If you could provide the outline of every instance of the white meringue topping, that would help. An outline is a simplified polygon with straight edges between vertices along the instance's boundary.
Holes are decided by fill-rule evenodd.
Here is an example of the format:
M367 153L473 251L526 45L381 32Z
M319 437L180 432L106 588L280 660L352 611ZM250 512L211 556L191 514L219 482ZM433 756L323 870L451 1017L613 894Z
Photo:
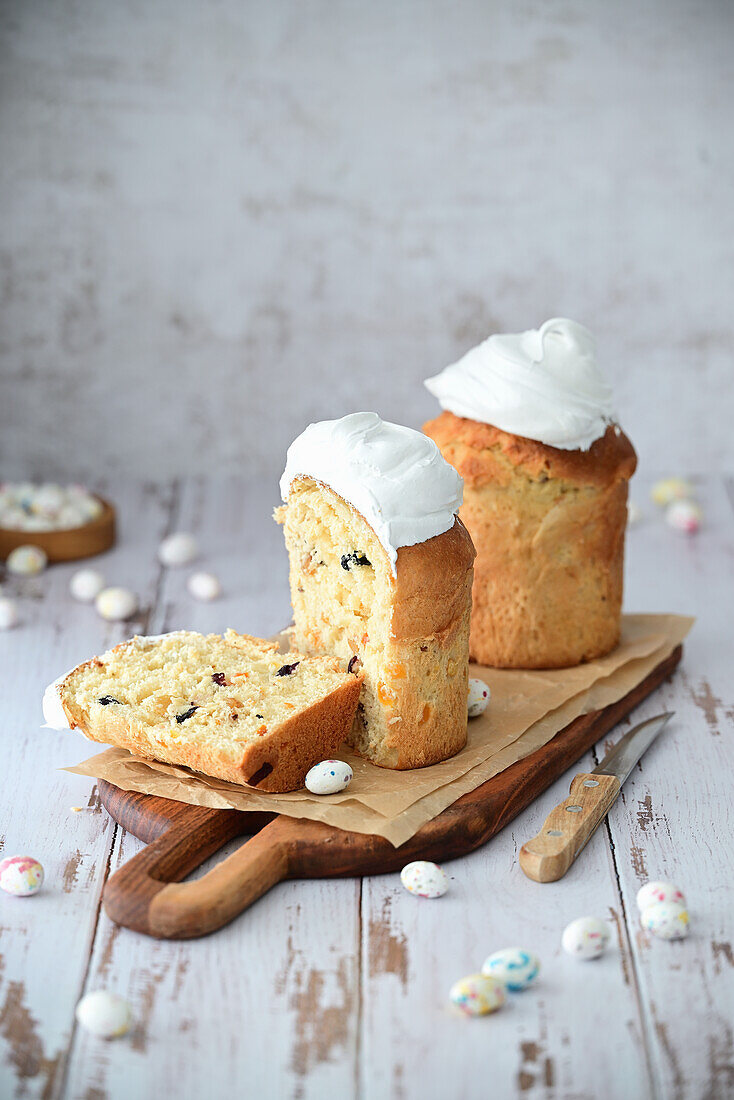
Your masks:
M441 406L459 416L490 424L502 430L558 448L588 450L615 420L612 392L597 365L595 339L585 327L571 320L556 318L548 321L539 329L517 334L494 334L436 376L425 381L427 389L437 397Z
M328 486L356 509L371 526L387 553L395 575L398 548L423 542L450 529L462 502L463 484L461 477L443 458L436 444L420 432L384 421L374 412L359 412L339 419L312 424L289 446L285 470L280 482L282 500L287 501L292 482L300 476L310 477Z

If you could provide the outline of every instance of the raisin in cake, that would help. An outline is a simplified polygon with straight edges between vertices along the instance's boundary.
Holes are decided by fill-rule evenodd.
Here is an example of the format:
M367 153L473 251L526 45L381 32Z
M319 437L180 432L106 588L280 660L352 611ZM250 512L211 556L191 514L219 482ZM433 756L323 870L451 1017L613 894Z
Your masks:
M180 631L153 638L136 637L81 665L49 687L44 698L44 716L52 728L78 728L91 740L124 747L137 756L186 766L212 776L276 793L301 788L308 768L335 753L351 728L359 696L361 675L342 671L336 659L303 657L293 652L284 657L274 644L229 630L222 636Z
M493 336L426 384L446 411L423 427L464 479L464 502L460 513L477 547L473 600L470 653L479 664L518 668L569 667L606 654L619 642L628 484L637 464L634 449L614 420L611 391L596 365L594 338L584 327L566 319L551 319L539 329L516 335Z
M289 555L295 648L307 654L333 654L364 676L360 701L350 739L353 748L381 767L404 769L433 764L461 750L467 739L468 640L474 547L456 512L461 502L461 479L441 456L436 446L418 431L383 422L375 413L356 413L338 420L313 424L292 444L280 488L286 504L275 512L283 526Z

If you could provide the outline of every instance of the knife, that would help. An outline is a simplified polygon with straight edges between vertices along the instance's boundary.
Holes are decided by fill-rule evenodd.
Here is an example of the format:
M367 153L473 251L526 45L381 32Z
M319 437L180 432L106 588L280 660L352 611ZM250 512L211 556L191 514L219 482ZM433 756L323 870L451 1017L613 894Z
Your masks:
M522 846L519 855L520 866L526 876L540 883L556 881L563 876L606 816L636 764L672 716L673 712L662 714L644 721L625 734L591 773L579 773L572 781L569 798L553 810L546 819L540 832L531 840Z

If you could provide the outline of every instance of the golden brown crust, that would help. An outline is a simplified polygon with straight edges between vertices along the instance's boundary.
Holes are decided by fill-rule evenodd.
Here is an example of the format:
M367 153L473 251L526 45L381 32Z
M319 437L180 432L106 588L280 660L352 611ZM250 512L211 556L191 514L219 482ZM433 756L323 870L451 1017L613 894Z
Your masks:
M398 548L396 569L397 580L392 621L392 636L397 639L423 638L441 635L461 618L467 606L467 590L471 590L472 568L476 553L471 537L458 516L451 529L422 543Z
M491 425L460 417L445 410L438 417L424 424L423 431L436 442L444 455L458 471L468 485L479 486L488 482L507 484L518 470L522 470L529 478L538 480L557 479L576 485L607 485L622 478L629 481L635 470L637 459L633 446L625 434L615 426L610 425L604 435L593 443L589 450L563 450L505 432Z
M462 578L460 586L463 608L458 617L440 633L406 641L396 641L390 649L390 667L405 667L406 675L401 679L391 678L390 685L395 695L394 712L400 720L389 726L389 733L378 754L370 758L379 766L402 770L429 766L453 756L466 745L467 733L468 649L470 620L472 569Z
M470 647L472 658L480 664L498 667L533 668L567 667L605 655L619 640L627 486L637 460L628 438L611 427L588 451L560 451L445 412L423 427L465 480L464 502L460 513L476 544Z

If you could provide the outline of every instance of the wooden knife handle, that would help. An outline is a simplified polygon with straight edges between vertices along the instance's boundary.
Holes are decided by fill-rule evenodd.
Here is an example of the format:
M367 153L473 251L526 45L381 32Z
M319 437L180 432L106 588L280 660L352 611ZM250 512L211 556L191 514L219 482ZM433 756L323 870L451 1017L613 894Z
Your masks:
M549 814L537 836L522 846L519 855L520 866L526 876L540 883L556 881L563 877L606 815L619 793L621 785L616 776L580 773L572 780L569 797Z
M288 845L292 841L293 823L289 818L277 817L201 878L190 882L179 881L240 831L235 811L199 809L183 824L175 824L111 876L104 891L104 907L107 914L116 923L158 938L184 939L197 937L216 930L233 919L288 874Z

